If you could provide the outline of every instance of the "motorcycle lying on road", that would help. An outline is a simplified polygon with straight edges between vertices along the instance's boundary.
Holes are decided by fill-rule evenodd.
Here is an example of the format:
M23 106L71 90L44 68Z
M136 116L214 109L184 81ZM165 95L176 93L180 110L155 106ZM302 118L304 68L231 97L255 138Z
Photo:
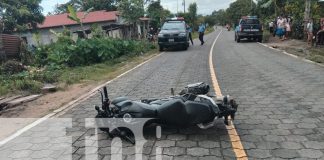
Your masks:
M203 130L214 126L214 120L220 118L224 118L224 123L229 126L229 117L234 120L238 105L234 99L232 99L228 96L223 97L215 101L213 96L209 94L210 86L200 81L200 83L192 84L185 87L178 95L162 99L146 99L139 101L132 101L125 97L120 97L110 101L108 97L107 89L105 86L101 92L102 107L94 106L98 113L95 119L112 118L121 118L125 123L129 122L133 119L140 118L148 118L152 119L151 123L162 125L182 127L188 127L196 125ZM112 130L108 128L99 128L103 131L107 132L110 137L119 137L135 144L134 136L129 129L122 127L117 127ZM174 93L173 89L170 91Z

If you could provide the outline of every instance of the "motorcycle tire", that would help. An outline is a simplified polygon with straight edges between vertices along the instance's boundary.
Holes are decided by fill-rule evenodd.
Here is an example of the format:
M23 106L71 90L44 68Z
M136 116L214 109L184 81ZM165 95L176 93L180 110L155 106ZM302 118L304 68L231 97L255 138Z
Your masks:
M123 127L119 127L113 130L109 133L111 136L111 138L117 137L121 138L121 139L131 143L134 144L135 144L135 136L131 130L127 128Z

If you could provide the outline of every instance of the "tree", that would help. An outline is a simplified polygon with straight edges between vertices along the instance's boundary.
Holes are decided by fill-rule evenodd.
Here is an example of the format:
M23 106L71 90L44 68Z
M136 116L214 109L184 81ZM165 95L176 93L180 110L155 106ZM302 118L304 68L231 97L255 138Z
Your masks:
M230 4L230 7L227 9L226 10L228 21L227 23L234 24L236 24L239 19L243 16L250 15L252 15L251 8L254 8L255 8L256 5L253 1L252 3L252 7L251 6L251 0L238 0Z
M150 25L154 28L158 28L161 24L161 23L162 18L164 18L164 12L163 12L164 10L160 3L160 0L156 1L155 1L151 3L150 3L147 9L147 14L148 16L151 20Z
M211 16L215 18L215 23L221 25L225 25L227 22L227 14L225 10L223 9L221 9L217 11L213 11Z
M68 6L72 6L76 11L86 11L91 8L96 11L98 10L115 11L119 8L118 7L119 3L123 3L124 0L71 0L66 3L57 5L53 14L59 14L66 13L67 8ZM145 4L150 2L153 0L143 0L144 5Z
M117 2L118 4L119 0L70 0L70 1L64 4L59 4L56 6L54 11L53 14L60 14L65 13L67 12L67 8L68 6L72 6L76 11L86 11L91 8L93 8L93 10L100 10L113 11L117 10Z
M129 23L134 23L138 22L139 18L144 16L144 1L142 0L120 0L118 6L118 11L120 11L122 17Z
M32 29L36 28L38 23L42 23L43 22L45 17L42 14L42 7L38 4L40 4L41 0L24 1L18 0L1 0L0 5L0 18L2 19L4 26L4 32L7 33L11 33L15 31L19 32L24 31L28 29Z
M189 24L193 25L192 26L196 25L197 15L197 10L198 8L196 3L194 2L195 3L191 3L188 8Z
M144 0L119 0L118 5L118 10L120 13L123 19L132 26L132 29L130 35L131 37L135 37L137 36L136 32L137 30L135 26L136 26L136 24L139 20L139 18L144 16Z
M84 11L83 17L79 18L77 15L77 13L73 7L72 6L68 6L68 11L69 13L68 18L80 24L81 28L82 31L84 36L86 37L87 34L86 33L84 29L83 23L83 19L85 19L85 18L90 12L93 8L89 8L85 13Z

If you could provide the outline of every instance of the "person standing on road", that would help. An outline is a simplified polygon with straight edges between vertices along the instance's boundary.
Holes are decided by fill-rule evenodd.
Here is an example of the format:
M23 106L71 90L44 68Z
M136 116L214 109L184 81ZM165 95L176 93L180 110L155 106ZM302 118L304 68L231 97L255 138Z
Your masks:
M273 33L274 29L274 22L272 20L269 24L269 32L272 33Z
M310 19L307 24L306 29L306 30L308 37L308 41L307 41L309 45L312 45L313 33L313 23L312 19Z
M189 38L193 46L194 44L192 38L192 27L191 29L190 25L187 24L187 28L186 26L188 33L189 31Z
M199 40L201 41L201 45L203 45L205 43L203 39L205 30L206 29L204 24L202 22L199 26L198 30L199 36Z

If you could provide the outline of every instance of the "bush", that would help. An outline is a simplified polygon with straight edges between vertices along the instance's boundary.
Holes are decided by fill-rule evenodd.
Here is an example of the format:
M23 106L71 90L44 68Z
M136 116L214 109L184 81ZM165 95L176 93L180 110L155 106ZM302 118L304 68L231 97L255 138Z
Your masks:
M17 90L28 91L31 93L40 93L41 88L42 84L42 83L32 80L25 79L19 80L19 79L14 81L15 85L15 87Z
M126 54L139 54L148 50L155 47L151 44L144 41L126 40L107 38L97 38L95 37L91 39L79 39L75 42L64 39L60 40L53 44L39 47L35 53L35 57L36 61L40 66L49 65L63 65L71 67L77 66L88 65L114 59Z

